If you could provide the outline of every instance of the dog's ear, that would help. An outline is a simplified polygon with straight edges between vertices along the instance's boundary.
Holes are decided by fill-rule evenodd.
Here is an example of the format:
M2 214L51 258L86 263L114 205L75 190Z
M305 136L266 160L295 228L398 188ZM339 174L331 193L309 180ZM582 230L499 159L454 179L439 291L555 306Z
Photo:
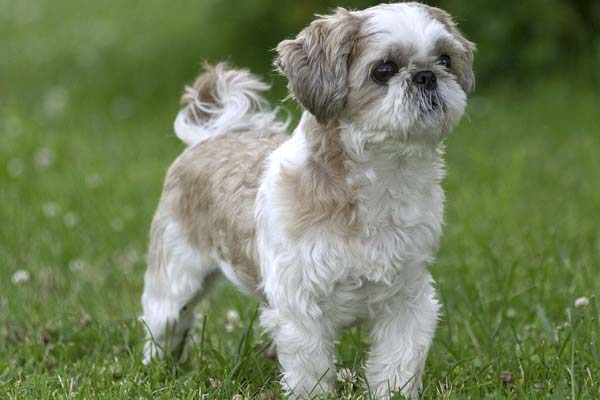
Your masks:
M302 106L315 116L320 123L325 123L335 118L343 109L348 91L348 67L361 22L360 18L349 11L339 7L334 14L326 16L321 16L298 34L295 39L282 41L277 47L277 56L274 63L277 70L287 78L289 91Z
M419 5L424 7L429 14L445 26L449 33L453 35L456 40L462 45L464 50L457 60L453 60L453 64L457 65L457 80L464 91L468 94L474 90L475 86L475 78L473 68L474 53L476 50L476 45L467 39L460 30L450 14L441 9L423 4Z

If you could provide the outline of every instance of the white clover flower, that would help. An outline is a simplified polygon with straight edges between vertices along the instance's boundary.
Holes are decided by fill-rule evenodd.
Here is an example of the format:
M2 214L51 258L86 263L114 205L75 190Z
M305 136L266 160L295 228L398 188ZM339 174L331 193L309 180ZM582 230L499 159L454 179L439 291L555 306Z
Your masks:
M61 86L55 86L50 88L45 92L43 100L43 110L45 115L49 118L53 118L62 116L65 112L68 104L69 98L69 92L65 87Z
M28 271L24 270L16 270L11 277L11 282L14 284L19 284L17 285L28 283L30 280L30 274Z
M589 301L588 297L582 296L584 297L580 297L575 300L574 305L577 308L585 308L589 305Z
M34 161L37 167L42 168L46 168L52 165L55 159L54 153L52 149L46 147L42 147L36 151L34 157Z
M69 227L73 227L78 224L79 220L79 218L76 213L72 212L69 212L65 214L63 219L64 221L65 226Z
M79 259L75 259L70 261L68 266L70 271L74 272L79 271L85 268L86 266L86 262L83 260Z
M45 216L49 218L53 218L57 216L60 212L60 207L57 203L53 202L48 202L43 205L43 212Z
M357 379L356 374L354 371L348 368L342 368L336 373L337 379L340 382L349 384L354 383L355 383Z
M85 313L84 313L81 318L80 320L80 324L85 327L86 327L90 326L93 320L91 316L89 314Z
M86 184L89 188L94 189L100 186L102 182L102 177L98 174L91 174L85 177Z
M238 311L234 309L231 309L227 311L226 315L227 321L234 324L239 322L240 320L240 316Z

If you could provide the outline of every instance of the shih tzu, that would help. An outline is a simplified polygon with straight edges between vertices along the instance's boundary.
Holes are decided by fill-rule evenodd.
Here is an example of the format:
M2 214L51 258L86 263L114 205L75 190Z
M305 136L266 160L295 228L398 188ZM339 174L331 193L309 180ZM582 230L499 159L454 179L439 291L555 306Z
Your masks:
M367 320L372 342L365 367L368 386L376 398L389 398L396 390L410 397L418 397L425 360L436 328L439 306L428 266L434 258L442 230L444 194L440 185L444 173L443 140L463 116L467 95L474 88L473 59L474 45L463 36L447 12L415 2L379 5L362 11L336 10L333 14L319 17L295 37L278 44L275 66L288 80L290 93L303 107L303 114L291 137L286 134L287 122L278 119L278 109L271 109L259 93L270 88L251 73L221 64L208 67L182 95L183 108L175 119L175 133L189 146L169 168L160 202L151 227L148 263L142 300L144 321L149 331L144 353L145 362L183 347L193 322L193 307L209 284L207 280L219 271L244 292L256 294L262 301L260 325L272 335L280 362L283 388L290 398L305 398L334 390L334 344L340 329Z

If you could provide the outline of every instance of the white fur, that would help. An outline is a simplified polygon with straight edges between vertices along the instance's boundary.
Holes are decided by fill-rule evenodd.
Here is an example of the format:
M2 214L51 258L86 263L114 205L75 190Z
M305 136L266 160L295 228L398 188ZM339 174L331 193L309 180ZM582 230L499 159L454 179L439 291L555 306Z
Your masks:
M172 351L176 350L188 334L193 322L193 305L205 279L217 268L214 262L201 254L189 244L178 224L170 217L160 244L168 262L165 268L146 272L144 291L142 297L144 312L142 319L149 332L149 340L145 343L143 363L147 363L154 357L162 358L165 351ZM190 341L184 341L180 357L181 361L186 358Z
M427 60L431 55L435 42L442 38L454 41L451 35L440 22L430 17L427 13L424 8L415 6L409 3L398 3L396 4L385 4L366 10L365 13L370 16L368 23L371 27L372 32L376 32L380 35L382 40L378 40L377 44L373 50L388 48L390 44L399 45L412 45L415 52L414 57L420 60Z

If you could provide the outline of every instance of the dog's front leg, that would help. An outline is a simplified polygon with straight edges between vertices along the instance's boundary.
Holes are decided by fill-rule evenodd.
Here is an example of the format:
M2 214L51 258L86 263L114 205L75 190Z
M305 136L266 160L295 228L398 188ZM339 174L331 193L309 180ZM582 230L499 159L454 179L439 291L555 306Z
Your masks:
M438 316L439 305L436 299L429 275L422 283L423 287L415 291L416 296L408 296L401 294L384 306L372 321L371 337L372 345L366 367L366 372L370 390L379 398L389 399L394 392L400 392L409 398L418 398L418 394L421 387L421 378L428 350L433 338Z
M332 323L321 316L307 313L306 304L296 309L289 304L282 306L276 304L268 308L263 309L261 315L261 325L271 333L276 345L279 362L282 370L282 385L288 398L295 399L309 399L316 395L329 392L334 389L335 373L335 368L333 363L334 345L336 330ZM296 296L295 292L292 296Z

